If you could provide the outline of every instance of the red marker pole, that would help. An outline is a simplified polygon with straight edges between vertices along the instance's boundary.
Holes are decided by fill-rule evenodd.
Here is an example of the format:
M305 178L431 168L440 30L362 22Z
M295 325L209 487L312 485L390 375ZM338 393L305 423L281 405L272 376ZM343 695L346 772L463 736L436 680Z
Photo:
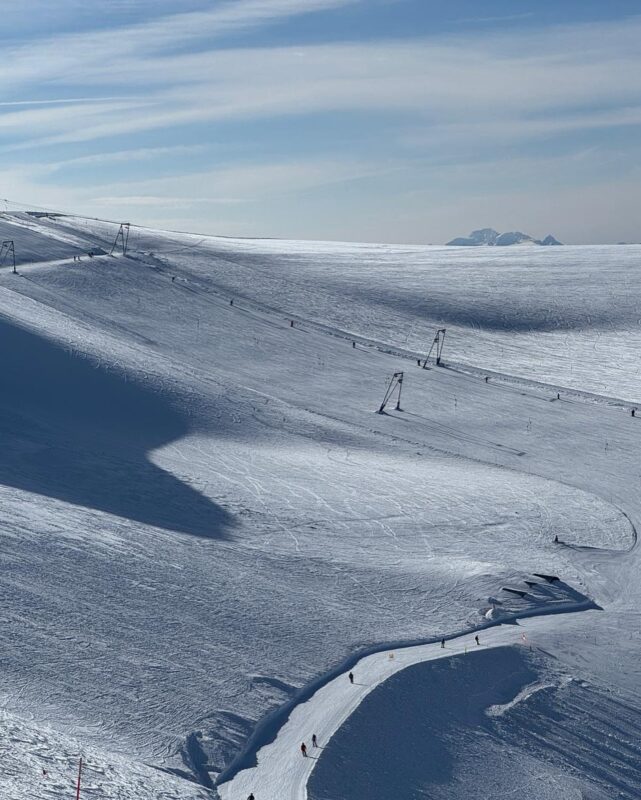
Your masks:
M81 781L82 767L82 757L80 757L78 775L77 781L77 785L76 800L80 800Z

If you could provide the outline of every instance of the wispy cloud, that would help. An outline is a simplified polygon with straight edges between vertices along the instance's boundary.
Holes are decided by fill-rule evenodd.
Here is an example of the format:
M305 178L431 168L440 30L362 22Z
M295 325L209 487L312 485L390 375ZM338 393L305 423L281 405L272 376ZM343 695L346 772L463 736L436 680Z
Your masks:
M131 100L131 97L123 96L101 96L97 97L76 97L62 98L40 99L29 99L9 101L0 101L0 107L42 106L59 105L70 105L92 103L102 103L106 101L114 101Z
M539 31L479 38L470 36L404 41L328 44L300 47L204 48L195 53L175 53L173 43L228 29L230 25L247 25L296 11L299 0L245 0L211 12L191 13L115 32L72 36L65 41L20 48L0 75L0 92L26 91L46 80L50 86L72 87L93 99L86 109L67 114L54 107L39 111L32 108L0 116L0 132L19 131L25 140L41 145L102 138L202 122L345 111L410 112L432 124L454 124L476 118L479 123L501 120L517 121L524 129L553 125L559 111L576 127L593 125L595 109L634 109L641 101L641 17L617 24L560 28L544 36ZM93 98L97 88L112 90L126 87L132 98L115 108L113 100ZM337 6L340 0L310 0L306 10Z
M83 167L95 168L92 190L61 188L59 205L85 203L93 209L122 207L163 209L208 204L243 204L376 177L382 187L401 161L409 175L422 171L423 182L445 182L444 173L433 174L422 153L437 153L442 165L486 147L494 158L503 148L524 148L535 143L641 126L641 17L606 23L536 28L532 24L493 30L490 16L476 20L484 27L455 34L398 39L333 40L311 44L268 45L255 33L263 28L314 13L368 5L364 0L229 0L208 8L168 14L164 0L157 18L111 29L42 36L27 43L4 45L0 87L0 164L50 157L50 166L8 171L23 194L49 180L42 194L50 202L59 173ZM204 163L197 173L119 184L112 177L120 163L169 160L193 152L184 141L223 141L231 128L243 130L246 146L243 163ZM283 140L264 140L262 121L310 121L329 115L347 128L347 120L381 120L380 132L371 128L377 155L356 160L356 144L314 135L286 157ZM532 178L512 158L509 167L515 182ZM459 191L455 168L450 166L449 192ZM470 168L467 175L483 185L488 176ZM526 14L510 15L511 20L526 20ZM251 32L243 47L239 35ZM187 129L194 137L178 139ZM248 163L252 149L258 154Z
M282 20L356 4L363 0L255 0L229 0L208 10L168 14L148 21L109 29L59 35L53 38L42 37L25 44L6 46L3 74L4 80L25 79L38 76L49 66L53 80L76 78L75 69L103 69L108 73L121 59L131 57L142 62L145 57L179 48L186 49L200 41L206 42L210 45L222 37L271 24Z
M322 159L311 158L304 160L293 160L256 163L247 163L185 175L107 185L101 188L111 194L92 198L92 203L114 205L135 197L138 204L162 204L162 197L170 204L179 201L192 204L200 202L218 203L230 200L237 203L262 201L315 188L365 179L399 169L395 164L383 165L379 163L360 160ZM207 187L205 194L202 187Z
M506 22L519 21L532 18L534 16L534 12L526 12L513 14L490 16L482 16L458 18L452 21L458 23L487 23Z
M154 159L198 154L204 151L204 145L174 145L165 147L152 147L123 150L112 152L103 152L91 155L72 158L61 161L48 163L46 169L56 171L72 167L81 167L146 161Z
M526 142L560 135L609 129L641 127L641 105L637 107L623 107L594 112L586 111L582 113L566 114L562 113L546 115L540 117L528 115L513 115L508 108L504 116L491 119L472 120L430 124L422 128L418 127L401 135L399 140L406 146L419 149L447 144L464 143L473 140L477 143L509 144Z

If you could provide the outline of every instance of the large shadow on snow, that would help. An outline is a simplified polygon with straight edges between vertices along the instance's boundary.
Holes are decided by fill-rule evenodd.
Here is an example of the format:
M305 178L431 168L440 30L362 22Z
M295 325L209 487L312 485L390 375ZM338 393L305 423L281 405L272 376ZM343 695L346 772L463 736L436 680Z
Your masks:
M611 797L638 800L641 781L641 711L633 695L614 695L609 688L571 679L548 655L521 647L502 647L485 650L481 647L463 655L417 664L396 674L371 692L326 745L308 784L309 800L390 800L465 800L489 797Z
M452 785L463 756L476 741L482 741L488 757L492 722L484 712L490 705L510 702L525 686L536 680L536 674L523 659L517 647L473 651L472 653L414 665L393 676L370 693L332 738L324 750L308 784L309 800L361 799L376 800L427 798L456 798L484 796L482 782L477 786L478 792L457 792Z
M0 483L169 530L215 539L225 538L232 519L225 511L193 488L151 463L147 456L149 451L185 435L190 430L187 420L164 398L124 374L98 367L87 359L0 319Z
M358 301L381 306L417 320L432 320L438 324L484 329L490 332L537 333L577 330L612 330L613 320L617 326L637 326L639 318L638 309L633 303L634 291L620 298L604 290L600 297L595 290L586 292L579 303L572 305L571 299L565 299L563 286L559 287L559 296L551 299L550 294L541 297L534 284L521 287L504 287L497 281L481 290L459 284L460 292L455 287L447 293L431 287L423 291L386 287L384 292L380 287L362 287L332 283L333 291Z
M515 266L504 260L494 264L482 261L491 253L476 253L478 264L471 259L471 253L464 253L458 260L452 252L444 255L442 262L423 271L419 269L412 280L416 286L397 285L397 280L410 281L406 274L396 278L394 264L371 265L372 280L364 280L362 270L354 275L348 258L344 263L344 273L340 279L332 278L332 270L322 273L322 284L329 293L357 303L386 309L420 321L431 320L436 324L481 328L490 332L539 333L572 330L612 330L613 324L618 328L639 326L638 299L641 282L635 269L625 265L613 267L613 277L604 281L604 267L601 263L529 260L521 254ZM316 268L309 269L309 278L298 257L262 253L246 254L236 260L247 268L278 276L310 289L318 285ZM227 260L234 258L222 250L219 255ZM495 258L508 257L507 253L500 252ZM333 261L335 271L340 265L340 261Z

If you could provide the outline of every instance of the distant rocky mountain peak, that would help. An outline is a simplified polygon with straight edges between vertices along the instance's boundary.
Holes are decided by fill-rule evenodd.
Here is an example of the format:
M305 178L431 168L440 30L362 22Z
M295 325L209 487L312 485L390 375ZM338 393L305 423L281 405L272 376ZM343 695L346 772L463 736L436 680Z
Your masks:
M536 239L529 235L519 231L513 231L502 233L498 232L492 228L484 228L472 231L467 237L457 237L446 244L449 246L465 246L469 247L486 246L509 246L519 244L530 244L542 246L557 246L563 244L550 234L543 239Z

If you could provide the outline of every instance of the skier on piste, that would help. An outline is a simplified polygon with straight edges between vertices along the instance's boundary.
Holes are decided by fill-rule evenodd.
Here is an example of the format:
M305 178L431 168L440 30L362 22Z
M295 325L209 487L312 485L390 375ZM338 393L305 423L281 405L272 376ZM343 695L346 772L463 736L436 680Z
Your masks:
M352 672L350 672L348 676L349 678L350 683L353 684L354 682L354 676Z
M303 742L301 745L300 749L303 756L303 757L307 757L307 748L305 743Z

